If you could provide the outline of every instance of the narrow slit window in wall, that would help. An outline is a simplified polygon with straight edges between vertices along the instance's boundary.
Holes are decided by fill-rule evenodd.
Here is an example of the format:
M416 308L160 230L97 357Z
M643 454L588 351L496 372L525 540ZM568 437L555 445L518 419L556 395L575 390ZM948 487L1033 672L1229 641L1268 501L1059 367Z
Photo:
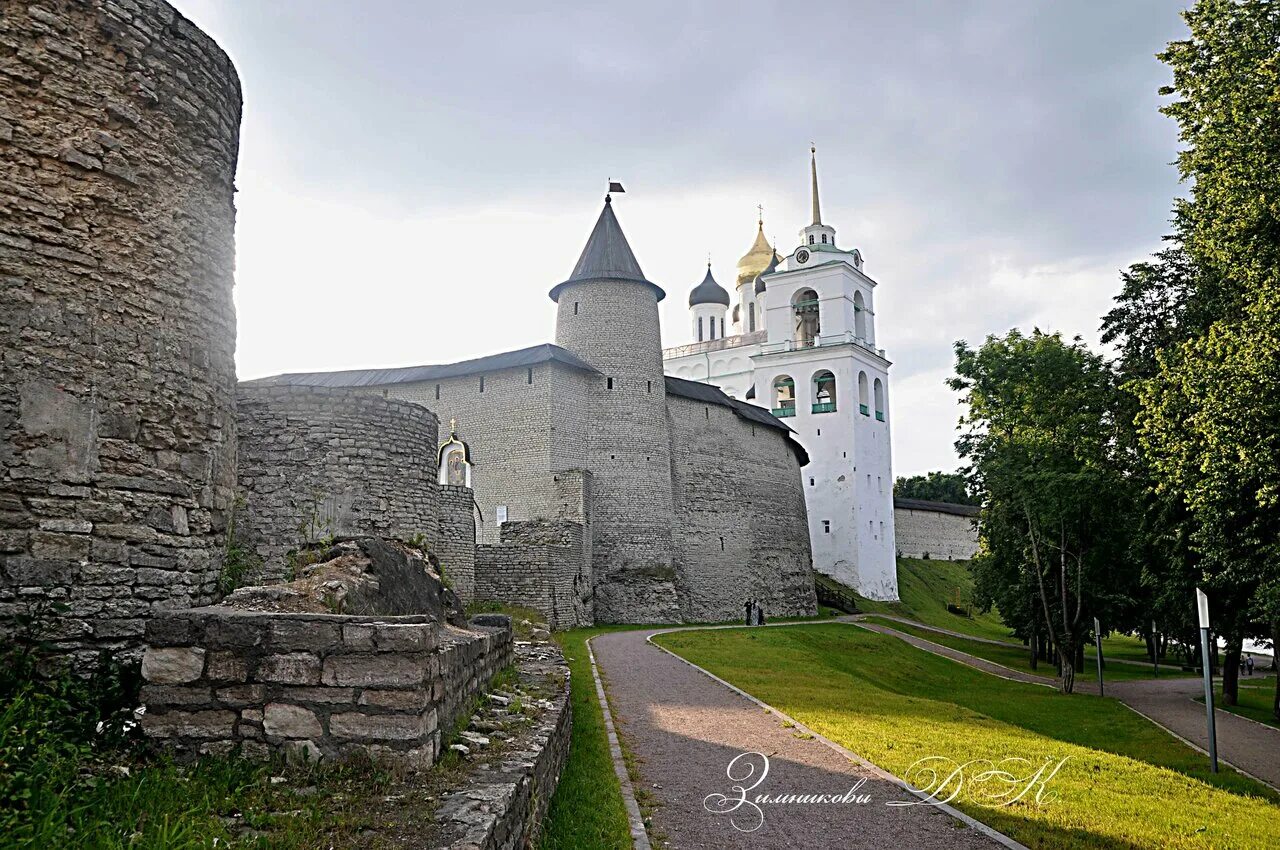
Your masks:
M440 384L435 384L435 399L438 400L440 399L440 394L441 388Z
M533 382L533 369L531 366L527 371L527 383L531 385Z
M612 390L614 386L614 381L612 377L608 377L607 380L607 388Z
M831 527L831 522L828 520L823 520L823 529L824 533L829 534Z
M485 390L485 380L484 376L480 376L479 383L479 390L482 394Z

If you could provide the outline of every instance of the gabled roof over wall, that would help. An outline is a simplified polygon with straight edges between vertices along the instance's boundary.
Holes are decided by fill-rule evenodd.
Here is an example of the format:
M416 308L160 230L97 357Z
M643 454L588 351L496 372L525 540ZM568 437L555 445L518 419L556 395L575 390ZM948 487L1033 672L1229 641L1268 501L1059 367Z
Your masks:
M900 497L894 496L894 509L929 511L950 514L966 517L977 517L981 510L976 506Z
M714 404L731 409L740 417L749 421L790 435L794 433L791 428L763 408L731 398L716 386L700 382L665 375L665 386L668 394L710 404ZM807 465L810 459L805 448L792 437L789 442L801 466Z
M556 362L569 367L598 374L598 370L567 350L553 344L545 344L527 348L449 364L377 369L352 370L329 372L289 373L243 382L249 385L285 385L343 387L358 387L421 382L530 366L546 362Z

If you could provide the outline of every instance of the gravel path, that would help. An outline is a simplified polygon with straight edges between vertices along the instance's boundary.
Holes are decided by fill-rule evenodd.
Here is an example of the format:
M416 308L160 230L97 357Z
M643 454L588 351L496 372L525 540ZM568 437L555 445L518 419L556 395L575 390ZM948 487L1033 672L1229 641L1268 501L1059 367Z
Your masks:
M1208 750L1208 736L1204 705L1193 700L1203 693L1202 679L1194 678L1164 678L1160 679L1109 682L1105 684L1106 694L1117 699L1203 750ZM1218 709L1215 713L1219 758L1280 790L1280 730ZM861 627L898 638L916 647L1007 679L1056 687L1056 680L1019 671L877 624L863 621ZM1078 692L1097 694L1097 687L1093 677L1077 673L1076 688Z
M651 831L656 845L677 848L906 848L960 850L1001 846L993 839L932 806L886 807L887 800L914 800L907 792L819 741L797 737L796 730L784 728L778 718L690 666L646 642L652 630L601 634L591 641L623 740L637 758L641 779L636 789L656 801ZM752 832L738 831L730 821L747 830L761 821L746 805L731 814L709 812L703 803L709 794L733 794L726 772L731 759L750 752L767 754L770 768L762 783L747 793L750 800L757 794L843 794L863 779L856 793L870 795L868 803L763 805L763 823ZM737 764L742 776L750 763L762 767L760 759L746 757Z

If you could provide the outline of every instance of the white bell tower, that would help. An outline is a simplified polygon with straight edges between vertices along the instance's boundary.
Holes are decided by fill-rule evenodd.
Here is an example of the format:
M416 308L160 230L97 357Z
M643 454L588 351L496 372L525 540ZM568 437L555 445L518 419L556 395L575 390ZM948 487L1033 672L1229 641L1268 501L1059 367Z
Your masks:
M767 294L765 321L769 339L753 359L757 399L787 421L811 455L811 464L803 471L815 568L875 599L897 599L888 382L889 361L876 345L874 295L877 283L864 272L861 252L837 248L834 228L821 220L815 148L811 146L812 222L800 231L800 245L765 279Z

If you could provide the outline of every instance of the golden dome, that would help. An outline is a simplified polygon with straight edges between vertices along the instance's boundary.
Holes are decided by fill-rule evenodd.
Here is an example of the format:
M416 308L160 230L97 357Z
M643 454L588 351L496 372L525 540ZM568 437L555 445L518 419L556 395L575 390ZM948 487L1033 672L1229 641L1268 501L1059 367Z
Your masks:
M740 258L737 265L737 285L749 284L767 267L774 256L774 251L765 238L763 232L763 224L761 219L755 240L749 251Z

